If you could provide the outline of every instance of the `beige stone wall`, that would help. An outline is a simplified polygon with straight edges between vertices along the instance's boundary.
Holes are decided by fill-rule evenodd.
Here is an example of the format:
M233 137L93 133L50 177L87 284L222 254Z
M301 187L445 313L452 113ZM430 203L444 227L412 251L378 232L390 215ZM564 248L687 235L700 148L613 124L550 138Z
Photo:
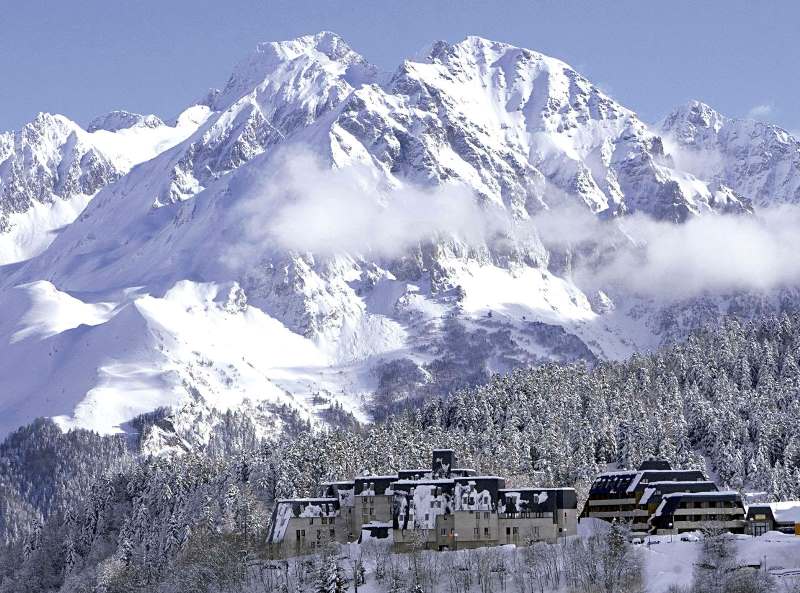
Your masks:
M411 530L394 530L395 552L407 552L415 545L422 543L429 549L439 550L444 548L453 549L465 549L508 544L525 545L530 541L545 541L553 543L560 537L575 535L577 531L577 510L560 510L555 523L551 512L539 518L528 517L502 518L495 513L460 511L444 516L437 517L435 529L422 532Z
M553 522L552 513L545 513L542 518L525 518L517 516L513 518L499 518L498 522L499 530L498 542L500 545L509 544L524 545L530 541L539 541L556 542L559 535L558 524Z
M568 535L566 536L577 535L578 515L577 509L558 509L557 522L559 528L564 531L560 531L560 536Z
M392 522L392 512L393 496L382 495L370 496L356 495L354 498L354 506L352 510L352 524L354 533L356 538L360 535L362 525L372 522Z
M271 545L274 557L286 557L311 553L331 542L346 542L348 530L347 524L338 517L292 517L289 521L282 541Z

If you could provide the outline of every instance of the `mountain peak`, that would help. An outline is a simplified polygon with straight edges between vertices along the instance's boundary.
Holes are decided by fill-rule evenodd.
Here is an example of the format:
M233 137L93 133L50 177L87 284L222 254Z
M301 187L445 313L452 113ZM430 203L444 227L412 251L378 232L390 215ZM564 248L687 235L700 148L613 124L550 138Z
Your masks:
M673 110L663 121L660 127L665 131L676 131L680 130L687 131L698 128L703 129L710 129L717 133L726 122L727 118L707 104L698 100L691 100L683 105Z
M240 62L235 68L225 87L215 99L215 109L224 109L234 101L250 91L279 69L298 60L314 63L340 76L348 74L351 68L374 70L361 55L356 52L338 35L329 31L323 31L313 35L306 35L283 41L262 42L257 45L254 51Z
M424 51L424 61L447 63L457 56L470 56L474 59L479 59L483 61L496 59L505 54L513 52L538 60L545 60L568 67L565 63L536 51L474 35L468 35L463 40L453 43L442 40L436 41Z

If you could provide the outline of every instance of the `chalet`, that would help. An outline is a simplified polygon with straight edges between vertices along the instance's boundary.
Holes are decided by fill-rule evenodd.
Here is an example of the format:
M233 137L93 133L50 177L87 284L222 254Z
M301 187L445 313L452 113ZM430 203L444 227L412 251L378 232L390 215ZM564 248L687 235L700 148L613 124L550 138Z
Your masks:
M787 501L759 504L752 504L748 507L746 519L747 523L746 532L755 536L762 535L768 531L775 531L800 536L800 501Z
M577 498L574 488L506 488L505 478L497 476L481 476L473 469L456 467L456 458L452 449L433 450L431 468L404 469L395 474L378 476L366 475L347 481L328 482L321 485L321 499L281 499L276 503L268 539L273 556L286 556L310 553L329 542L348 542L367 537L391 540L395 551L407 551L416 548L439 550L471 548L507 544L524 544L535 541L555 541L560 537L577 533Z

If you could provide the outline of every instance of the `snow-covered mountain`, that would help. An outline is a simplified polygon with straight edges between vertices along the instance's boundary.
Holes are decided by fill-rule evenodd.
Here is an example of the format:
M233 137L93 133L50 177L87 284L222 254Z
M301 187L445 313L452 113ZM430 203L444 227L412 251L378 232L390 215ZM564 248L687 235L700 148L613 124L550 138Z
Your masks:
M684 169L704 179L717 180L760 205L783 203L800 204L800 140L778 126L748 119L733 119L724 116L702 102L694 101L675 110L660 122L658 128L675 154L676 163Z
M51 241L55 231L74 220L95 193L126 173L136 164L150 159L189 136L205 118L208 111L207 107L195 106L183 113L173 125L167 125L155 116L144 116L123 112L114 112L93 121L86 130L64 116L41 113L17 133L0 133L0 264L25 260L41 252Z
M261 45L236 67L228 82L169 126L150 118L117 113L94 121L88 133L71 124L68 134L109 171L98 184L81 187L86 209L35 258L1 270L0 306L7 312L0 324L0 434L39 415L56 416L63 426L88 426L103 432L121 430L133 416L167 404L202 415L204 407L249 406L272 431L290 409L308 420L339 404L362 420L411 399L481 381L489 374L544 360L587 360L622 356L660 343L665 316L660 306L584 288L570 276L576 259L602 260L605 252L552 244L535 222L541 213L568 207L601 220L626 219L634 213L677 224L697 216L750 213L749 196L735 179L680 167L658 133L563 62L525 49L470 36L458 44L439 42L392 73L381 73L332 32ZM28 203L55 203L61 176L41 173L43 196ZM47 171L60 171L66 140L48 142ZM153 140L168 129L185 135L131 151L132 136ZM604 249L631 242L624 229L611 224ZM38 168L24 165L19 148L11 155L27 181Z

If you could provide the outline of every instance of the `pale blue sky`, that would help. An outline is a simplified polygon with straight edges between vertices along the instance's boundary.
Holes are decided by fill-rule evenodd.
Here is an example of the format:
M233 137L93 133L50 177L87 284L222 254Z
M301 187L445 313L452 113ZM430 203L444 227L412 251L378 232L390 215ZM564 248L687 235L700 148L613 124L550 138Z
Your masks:
M282 39L326 29L340 33L360 54L385 69L393 69L406 56L437 39L456 41L471 33L535 49L569 62L649 122L658 119L674 106L696 97L732 116L754 114L792 130L800 130L800 2L785 0L668 0L514 0L510 1L446 0L215 0L0 0L0 130L17 128L41 110L62 113L85 125L94 116L116 108L171 117L214 86L222 86L234 64L260 41Z

